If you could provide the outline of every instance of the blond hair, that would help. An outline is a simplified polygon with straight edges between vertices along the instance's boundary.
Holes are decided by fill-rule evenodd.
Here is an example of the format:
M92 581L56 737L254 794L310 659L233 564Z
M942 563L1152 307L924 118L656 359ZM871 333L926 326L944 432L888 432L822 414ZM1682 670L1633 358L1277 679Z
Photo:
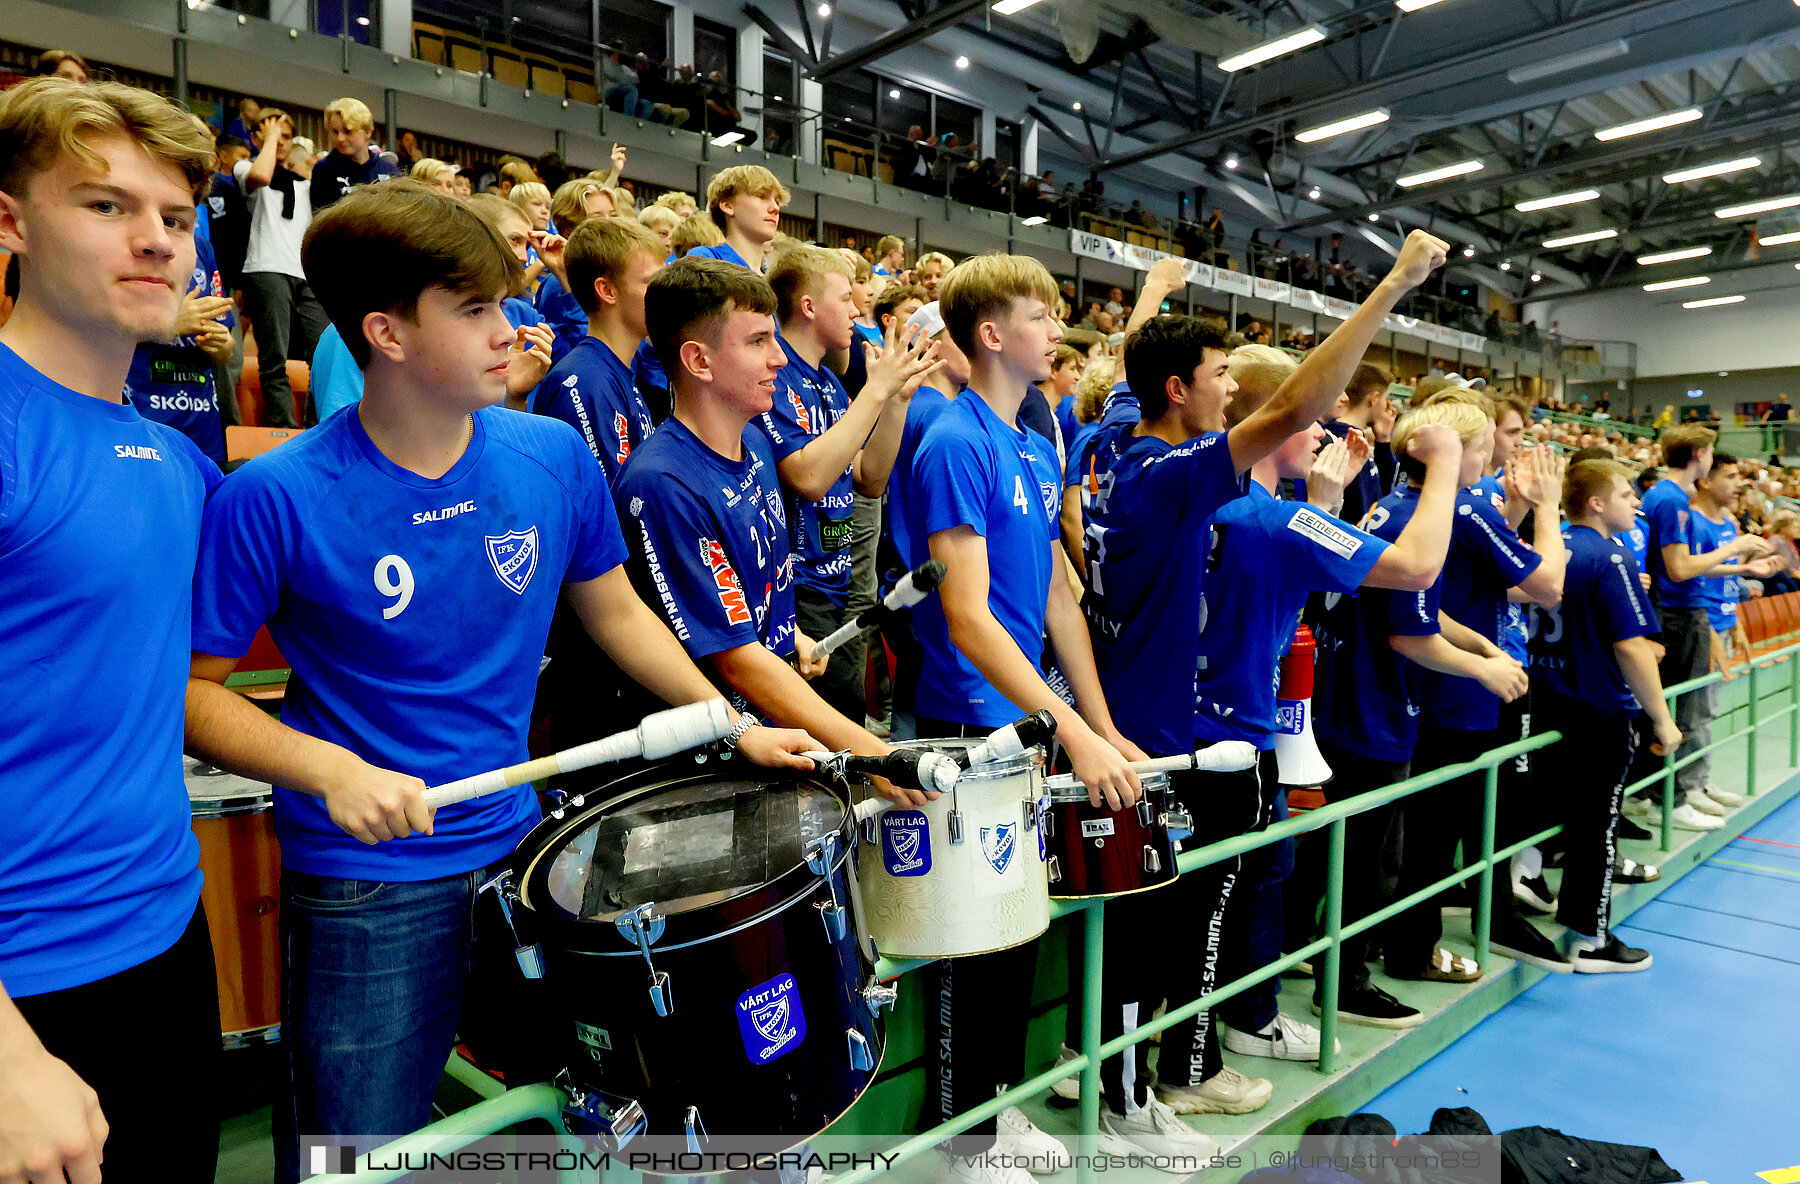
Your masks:
M936 262L946 274L955 266L952 259L946 254L936 251L931 251L919 256L915 261L914 266L915 272L929 262Z
M504 199L510 201L522 209L527 201L536 200L549 204L551 200L550 189L540 181L516 182Z
M1425 467L1408 453L1408 445L1413 434L1425 424L1441 423L1456 431L1460 440L1465 446L1480 438L1493 426L1492 416L1473 401L1458 399L1443 399L1426 406L1413 408L1400 418L1395 428L1391 443L1393 454L1408 478L1422 479Z
M1657 440L1663 452L1665 465L1671 469L1685 469L1699 451L1715 447L1718 436L1717 432L1698 424L1686 424L1665 429Z
M669 207L653 204L638 211L638 221L653 231L673 231L683 220L681 215Z
M1498 407L1494 399L1482 392L1455 385L1440 387L1422 396L1416 390L1408 405L1415 409L1449 403L1462 403L1478 408L1489 420L1498 423Z
M155 93L111 81L84 84L49 76L26 81L0 96L0 191L23 198L30 177L51 169L62 156L73 156L88 165L105 168L105 161L88 142L90 138L125 135L157 162L178 170L198 204L209 194L215 155L211 142L182 110Z
M599 182L587 177L570 179L558 187L552 197L552 214L557 230L566 237L589 217L586 206L588 197L593 193L604 191Z
M1604 500L1612 495L1615 480L1621 478L1629 482L1632 476L1631 470L1620 461L1595 458L1571 465L1565 476L1562 503L1564 514L1571 521L1588 515L1587 502L1595 496Z
M1247 344L1235 348L1228 357L1228 372L1239 388L1224 411L1227 427L1234 427L1263 405L1298 368L1298 362L1285 351L1270 346Z
M592 316L597 305L595 282L602 278L617 282L627 264L639 254L648 254L659 262L666 256L666 246L653 232L635 220L623 218L591 218L584 222L569 236L565 252L565 266L572 293L584 312Z
M797 313L799 299L804 296L819 297L826 276L836 274L854 280L854 271L848 260L834 250L802 245L790 247L777 257L767 276L768 282L776 294L778 319L785 323Z
M637 212L635 197L630 191L621 187L602 185L601 190L605 192L613 203L615 211L615 216L626 217L634 217Z
M440 178L446 175L453 175L458 171L456 166L444 161L431 158L422 158L409 169L408 177L430 184L436 184Z
M697 213L684 219L671 233L669 245L678 258L683 257L691 250L704 246L717 246L724 242L723 232L712 220Z
M343 97L333 101L324 109L323 118L327 119L334 114L338 115L347 131L372 131L374 127L373 115L369 107L360 100L353 97Z
M723 229L726 219L721 208L723 202L730 200L739 194L772 194L777 204L785 206L791 199L791 193L771 171L761 165L741 165L725 169L713 177L707 188L707 208L714 223Z
M895 250L904 250L905 242L898 236L890 234L880 238L875 248L876 259L882 259Z
M502 157L497 172L498 179L509 182L513 186L530 182L541 182L536 172L528 162L513 156Z
M683 218L689 217L699 212L699 204L692 194L682 190L671 190L658 197L651 205L672 210Z
M941 283L939 291L940 310L952 341L972 360L976 355L976 331L982 321L1009 315L1016 300L1039 299L1048 310L1058 297L1055 281L1043 264L1032 257L989 254L970 258L951 270Z
M1120 363L1110 355L1103 355L1088 363L1076 387L1074 413L1078 422L1087 423L1095 421L1101 413L1105 399L1115 385Z

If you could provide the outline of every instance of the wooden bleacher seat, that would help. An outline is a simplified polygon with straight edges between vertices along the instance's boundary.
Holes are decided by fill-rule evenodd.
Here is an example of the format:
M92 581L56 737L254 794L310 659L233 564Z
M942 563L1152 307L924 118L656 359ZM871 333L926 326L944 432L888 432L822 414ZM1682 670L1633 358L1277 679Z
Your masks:
M232 461L247 460L259 455L298 435L306 429L294 429L231 425L225 428L227 458Z
M415 20L413 27L413 55L416 59L440 66L447 64L445 34L444 30Z
M459 71L471 74L479 74L485 71L485 58L480 45L457 34L446 33L445 42L448 64Z
M530 84L530 71L524 59L511 50L491 45L488 51L489 70L495 80L522 89L528 88Z
M835 170L861 176L869 176L868 162L872 154L869 149L858 147L839 140L825 139L822 145L826 155L827 167Z
M562 64L542 56L527 54L524 56L529 78L529 89L554 98L567 97L566 78Z
M566 97L574 101L595 106L599 106L599 94L591 76L584 77L568 76L566 80Z

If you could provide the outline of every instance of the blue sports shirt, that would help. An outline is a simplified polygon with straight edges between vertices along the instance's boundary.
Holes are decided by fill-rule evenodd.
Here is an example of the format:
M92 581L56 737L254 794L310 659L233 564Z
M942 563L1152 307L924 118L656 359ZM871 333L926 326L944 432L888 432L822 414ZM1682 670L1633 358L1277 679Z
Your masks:
M489 407L472 415L472 436L461 458L439 479L426 478L397 466L368 439L358 410L349 409L232 473L208 507L195 585L194 651L240 657L264 623L294 669L283 706L283 722L299 731L341 745L373 764L413 775L432 785L523 760L538 667L563 583L593 580L624 561L625 550L600 472L573 431L547 419ZM467 873L505 856L539 817L528 786L439 809L433 833L367 846L337 828L320 798L278 786L275 818L285 866L313 874L362 880L411 882Z
M1657 482L1644 497L1640 511L1650 528L1647 549L1656 600L1662 609L1689 610L1705 607L1704 594L1699 579L1678 581L1671 579L1664 564L1662 547L1680 544L1693 552L1692 517L1688 493L1669 478Z
M1527 658L1528 618L1526 605L1509 602L1505 605L1500 638L1496 642L1504 652L1524 664ZM1498 475L1484 475L1472 488L1473 492L1488 499L1504 519L1506 500L1504 490Z
M784 658L794 651L795 616L792 555L781 487L767 439L754 426L743 429L741 459L732 460L714 451L677 419L666 420L625 466L614 493L630 552L632 581L647 604L660 608L677 638L695 660L757 642ZM739 708L747 704L729 688L722 688Z
M1589 526L1570 526L1563 531L1568 554L1563 600L1554 608L1531 605L1530 671L1532 678L1600 713L1617 714L1636 711L1640 706L1623 678L1613 647L1616 642L1654 634L1658 629L1657 619L1628 548L1619 538L1607 538Z
M1729 632L1737 622L1738 603L1740 598L1738 579L1735 575L1709 575L1698 578L1705 600L1711 628L1716 632ZM1739 533L1736 523L1730 517L1716 522L1694 507L1691 512L1690 525L1696 551L1702 553L1718 549L1730 543Z
M1410 761L1417 738L1424 669L1397 653L1390 644L1391 636L1429 636L1439 634L1441 577L1431 588L1416 593L1367 588L1356 596L1327 596L1317 631L1318 663L1315 684L1315 736L1372 760L1398 764ZM1379 539L1392 543L1404 532L1418 506L1418 490L1404 482L1372 508L1362 528Z
M1104 402L1100 417L1087 425L1082 425L1068 445L1063 486L1074 485L1087 475L1089 458L1096 443L1102 433L1117 427L1132 427L1141 421L1142 415L1138 399L1130 393L1127 385L1122 382L1114 386Z
M1294 637L1308 594L1314 590L1353 596L1390 544L1304 503L1279 500L1253 480L1246 496L1227 503L1215 516L1204 598L1206 623L1200 634L1193 728L1196 741L1246 740L1263 749L1272 749L1277 725L1277 692L1280 661Z
M967 525L985 540L988 560L989 609L1035 667L1044 653L1045 613L1052 574L1051 547L1057 536L1060 481L1052 445L1036 433L1002 421L985 399L966 386L926 431L915 456L902 502L907 514L905 563L911 568L929 559L929 537L939 532ZM933 595L914 609L914 628L926 656L916 695L917 714L983 728L999 727L1017 718L1019 711L952 645L940 597Z
M727 243L722 243L715 246L702 246L691 249L685 257L710 258L732 263L750 270L757 270L750 267L746 260Z
M1191 751L1194 731L1194 683L1208 611L1205 582L1214 514L1244 492L1244 479L1236 472L1224 433L1208 433L1176 447L1154 436L1135 436L1131 425L1119 424L1100 432L1090 452L1091 473L1082 493L1085 596L1083 603L1100 679L1112 715L1122 733L1149 753L1171 754Z
M553 333L552 358L553 364L562 359L588 332L588 317L573 294L568 291L554 275L546 272L541 279L533 299L534 306Z
M200 892L199 855L183 781L182 752L193 568L205 501L220 472L181 432L147 419L131 404L104 402L61 386L0 345L0 836L0 981L14 998L77 987L137 966L171 948L190 923Z
M919 445L928 429L951 404L952 398L936 388L920 386L909 402L901 440L886 490L878 552L880 556L879 590L884 596L910 569L910 559L919 545L908 528L914 516L907 503L908 492L913 486L912 470Z
M210 460L221 467L226 461L223 424L212 357L197 346L195 337L186 336L173 343L143 342L136 349L126 383L128 397L144 417L171 426L190 438ZM212 244L203 229L197 227L195 236L196 262L188 292L215 297L226 295ZM219 320L227 328L235 326L236 313L229 309Z
M632 452L646 440L654 429L650 412L638 390L631 369L600 339L584 335L552 368L530 396L529 410L559 419L576 429L605 472L609 488L617 483L620 470Z
M850 544L854 495L853 464L837 475L822 501L804 501L783 486L792 547L796 558L795 581L825 595L840 608L848 603L851 565ZM838 423L849 408L849 398L841 381L828 368L810 366L783 337L780 341L790 360L777 376L772 408L751 422L768 438L777 465L804 448Z

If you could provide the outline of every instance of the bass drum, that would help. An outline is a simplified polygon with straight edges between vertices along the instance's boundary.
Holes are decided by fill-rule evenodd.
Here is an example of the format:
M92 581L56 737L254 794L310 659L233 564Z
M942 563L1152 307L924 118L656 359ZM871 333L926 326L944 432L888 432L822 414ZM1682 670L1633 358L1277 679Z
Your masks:
M280 852L273 825L272 786L227 773L191 757L184 757L184 772L194 832L200 841L203 882L201 896L213 942L223 1045L227 1049L251 1047L280 1040L280 951L279 918Z
M709 1137L778 1135L782 1151L820 1133L849 1108L873 1081L886 1044L878 1009L894 996L874 978L873 951L854 924L850 855L853 819L846 799L823 782L743 765L704 768L686 763L650 767L587 792L537 826L519 847L513 863L514 909L521 936L541 946L545 986L566 1024L566 1061L572 1086L596 1099L613 1133L682 1136L692 1150L705 1150ZM643 1114L636 1133L620 1116Z
M1169 831L1185 832L1191 828L1191 820L1175 806L1166 774L1142 774L1143 798L1133 807L1116 811L1090 805L1085 787L1050 788L1046 836L1051 897L1064 899L1123 895L1162 887L1177 879L1176 850Z

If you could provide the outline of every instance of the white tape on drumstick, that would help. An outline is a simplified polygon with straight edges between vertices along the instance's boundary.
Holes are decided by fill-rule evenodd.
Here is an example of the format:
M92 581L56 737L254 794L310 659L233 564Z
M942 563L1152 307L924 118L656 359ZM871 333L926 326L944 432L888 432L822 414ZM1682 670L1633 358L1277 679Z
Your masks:
M1190 754L1133 762L1129 765L1139 775L1188 771L1215 771L1224 772L1239 771L1252 767L1259 757L1255 745L1242 741L1219 742ZM1069 789L1081 784L1075 776L1066 774L1046 778L1045 785L1047 789Z
M661 711L645 718L638 727L537 759L467 777L426 790L423 797L429 809L485 796L541 778L635 757L656 760L721 739L732 731L732 715L724 698L703 701Z

